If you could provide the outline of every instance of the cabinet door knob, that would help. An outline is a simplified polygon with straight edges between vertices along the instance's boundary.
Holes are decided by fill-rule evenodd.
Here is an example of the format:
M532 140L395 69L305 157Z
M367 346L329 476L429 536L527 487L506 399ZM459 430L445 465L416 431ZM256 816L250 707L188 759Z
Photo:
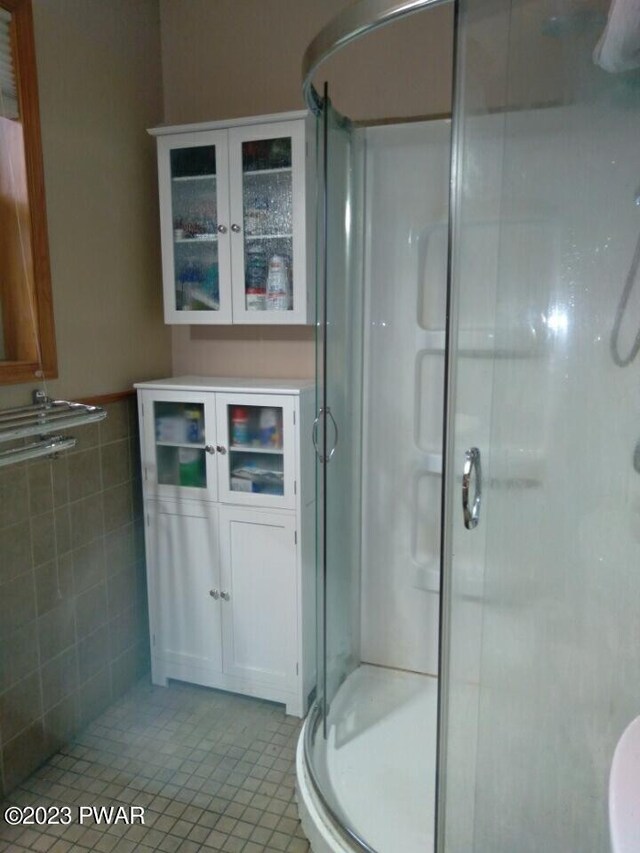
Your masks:
M227 453L226 448L222 446L216 446L216 449L219 454L224 455Z
M217 226L217 229L218 233L223 234L227 233L227 226L221 224Z
M236 233L240 233L241 229L240 225L239 225L235 223L231 225L231 228L232 232Z
M222 591L220 594L220 596L223 600L228 602L230 599L230 595L228 592Z
M216 447L212 445L209 444L205 446L205 451L211 455L215 454L216 451Z
M216 600L220 597L220 592L216 589L210 589L209 594L212 598Z

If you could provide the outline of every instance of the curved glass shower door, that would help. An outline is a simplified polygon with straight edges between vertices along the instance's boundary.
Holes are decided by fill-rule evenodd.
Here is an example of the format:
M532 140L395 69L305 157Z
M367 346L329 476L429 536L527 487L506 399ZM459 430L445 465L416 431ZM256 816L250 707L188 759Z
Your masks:
M640 437L640 358L622 368L640 326L640 280L625 307L620 302L640 235L637 195L640 182L640 71L610 74L594 62L593 51L605 28L608 3L461 0L459 9L455 157L458 185L454 208L451 351L447 497L444 676L441 755L440 848L448 853L559 853L608 850L607 781L615 744L629 721L640 713L640 477L637 448ZM483 481L479 525L466 529L461 504L461 478L466 450L480 449ZM471 500L479 475L471 473Z

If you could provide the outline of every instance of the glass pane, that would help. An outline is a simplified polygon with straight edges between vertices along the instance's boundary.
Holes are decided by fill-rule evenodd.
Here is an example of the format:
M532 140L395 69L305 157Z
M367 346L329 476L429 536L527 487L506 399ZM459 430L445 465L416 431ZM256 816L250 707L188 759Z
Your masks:
M245 243L245 275L246 309L253 311L282 311L293 310L292 266L293 262L292 179L291 138L284 137L275 139L246 141L242 146L243 176L243 208Z
M446 741L445 850L523 853L609 850L607 782L615 745L628 722L640 712L637 602L640 598L638 516L640 477L633 461L638 438L638 361L621 368L616 353L629 354L639 323L639 302L620 303L640 235L637 205L640 104L639 72L610 74L593 62L594 47L603 34L608 4L563 4L560 17L545 2L464 0L461 4L459 54L462 60L457 104L459 199L454 234L453 420L452 461L447 477L451 566ZM484 483L480 526L465 531L460 510L460 476L464 450L475 444L482 453Z
M319 464L318 479L321 487L318 504L319 544L323 564L318 573L321 583L318 620L322 633L319 645L318 688L325 717L340 685L359 662L360 622L359 618L360 588L361 428L363 303L360 246L354 239L361 225L362 209L362 169L364 161L362 137L354 135L327 101L323 121L326 125L326 150L323 155L327 160L325 193L326 217L319 215L320 227L325 223L327 228L319 243L324 249L321 267L323 288L318 299L320 341L318 349L321 417L319 425L319 453L328 462ZM323 161L320 157L319 172L322 180ZM348 210L351 221L344 215Z
M318 371L325 381L318 443L325 458L338 440L331 460L319 467L318 480L324 488L324 514L320 514L322 584L318 620L322 630L321 707L326 716L312 731L307 755L316 785L345 832L360 842L353 849L424 851L433 848L437 687L437 649L440 474L442 459L442 393L444 322L441 294L446 280L446 252L431 258L429 247L445 229L450 128L446 122L390 122L378 127L355 128L326 106L326 212L320 213L328 232L317 241L325 249L322 275L327 291L318 295L322 316ZM427 300L433 334L425 334L420 326Z
M155 402L154 407L154 419L158 484L163 485L199 488L203 489L207 487L205 445L204 441L205 431L204 405L195 403L191 404L163 402Z
M228 407L228 433L230 437L230 490L235 491L284 496L283 441L283 413L281 407L233 405Z
M14 48L14 35L12 27L12 14L3 8L0 9L0 117L13 120L19 119L19 108L16 81L16 74Z
M214 145L188 148L172 149L171 155L172 218L173 222L175 271L176 310L201 311L219 310L219 297L217 231L216 152Z

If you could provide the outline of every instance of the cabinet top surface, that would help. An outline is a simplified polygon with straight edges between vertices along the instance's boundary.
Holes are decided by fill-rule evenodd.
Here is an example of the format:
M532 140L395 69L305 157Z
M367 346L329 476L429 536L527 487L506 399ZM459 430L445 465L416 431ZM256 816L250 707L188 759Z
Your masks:
M212 391L231 393L256 393L265 392L279 394L296 394L315 388L315 382L311 379L271 379L211 377L189 375L134 383L134 387L141 390Z
M292 112L245 117L233 119L175 125L160 126L148 129L148 133L153 136L161 136L171 134L187 133L200 131L221 129L239 126L272 123L307 118L310 114L306 111L290 111Z

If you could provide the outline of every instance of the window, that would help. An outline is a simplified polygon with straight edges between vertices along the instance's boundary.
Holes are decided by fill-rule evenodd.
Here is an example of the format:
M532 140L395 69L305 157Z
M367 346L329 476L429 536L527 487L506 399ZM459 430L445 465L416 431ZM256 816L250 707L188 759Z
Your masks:
M0 383L28 382L40 378L58 376L52 302L35 55L31 0L0 0Z

